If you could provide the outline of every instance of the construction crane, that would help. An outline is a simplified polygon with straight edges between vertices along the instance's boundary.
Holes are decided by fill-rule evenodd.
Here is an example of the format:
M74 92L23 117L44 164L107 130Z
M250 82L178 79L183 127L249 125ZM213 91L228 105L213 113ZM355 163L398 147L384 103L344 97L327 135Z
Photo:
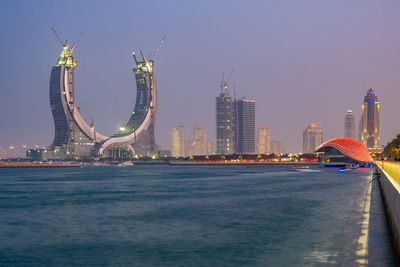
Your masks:
M70 55L73 56L77 46L84 32L85 31L81 31L81 32L78 38L74 44L73 45L71 49L70 50Z
M115 103L120 117L122 125L120 128L121 131L125 131L125 127L127 122L126 121L123 117L121 112L119 104L116 98L114 98Z
M223 93L223 89L224 85L223 87L224 82L225 70L225 69L224 69L220 83L221 94Z
M63 46L67 45L67 40L63 41L61 37L60 39L60 36L59 36L54 28L55 27L51 27L51 29L55 35L56 37Z
M87 115L88 115L91 121L90 128L91 126L91 130L92 128L94 132L94 141L96 144L96 136L95 125L95 121L94 119L91 115L88 108L86 101L84 103Z
M82 31L79 36L76 42L75 42L70 50L70 55L73 56L77 46L84 32L85 31ZM55 27L51 27L51 29L56 37L58 39L62 46L66 47L67 45L67 40L63 41L63 39L59 36L54 28Z
M222 94L225 89L225 93L228 94L228 88L230 80L231 80L232 74L234 70L234 68L232 68L230 72L227 80L224 80L225 76L225 70L224 70L220 84L221 92Z
M158 54L158 53L160 49L163 45L166 39L166 35L163 35L162 39L161 40L157 46L153 54L154 55L150 55L147 57L151 60L149 61L154 61L154 60Z

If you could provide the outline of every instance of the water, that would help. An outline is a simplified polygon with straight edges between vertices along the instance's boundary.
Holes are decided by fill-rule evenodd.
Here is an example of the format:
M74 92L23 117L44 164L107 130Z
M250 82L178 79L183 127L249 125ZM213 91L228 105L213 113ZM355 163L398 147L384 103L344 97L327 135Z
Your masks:
M143 166L121 167L103 166L78 169L0 169L0 265L9 266L224 266L360 266L367 259L371 266L393 266L394 262L383 213L377 183L370 183L372 171L368 169L339 173L334 169L314 169L309 172L294 172L284 168L275 168L235 166ZM367 222L369 251L365 252L359 250L363 243L362 224ZM365 220L366 213L370 215L369 220Z

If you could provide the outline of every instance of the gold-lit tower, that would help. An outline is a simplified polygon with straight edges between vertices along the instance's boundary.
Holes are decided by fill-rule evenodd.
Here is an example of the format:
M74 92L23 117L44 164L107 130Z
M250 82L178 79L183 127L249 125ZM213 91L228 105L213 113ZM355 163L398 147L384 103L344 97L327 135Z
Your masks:
M375 149L379 148L379 137L380 139L379 130L379 111L380 105L377 96L372 88L368 90L368 91L365 97L364 96L364 101L362 107L362 142L367 148L371 149Z

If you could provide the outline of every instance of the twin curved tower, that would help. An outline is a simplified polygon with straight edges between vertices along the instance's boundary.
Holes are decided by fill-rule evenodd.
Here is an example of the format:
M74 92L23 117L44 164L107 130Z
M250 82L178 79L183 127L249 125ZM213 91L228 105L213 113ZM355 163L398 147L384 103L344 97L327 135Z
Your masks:
M74 71L77 64L74 54L78 43L76 42L69 50L67 44L63 44L63 50L58 58L56 66L52 66L50 81L50 104L53 116L55 128L55 133L54 140L51 146L45 150L44 158L52 159L76 159L96 157L130 157L134 155L150 156L156 154L156 144L154 134L155 119L157 110L157 95L156 82L154 78L154 59L148 59L140 52L142 60L139 60L133 52L133 56L136 66L133 70L136 79L137 89L137 93L136 104L128 123L120 128L119 132L111 136L107 136L96 131L93 122L90 126L81 115L75 100L74 79Z

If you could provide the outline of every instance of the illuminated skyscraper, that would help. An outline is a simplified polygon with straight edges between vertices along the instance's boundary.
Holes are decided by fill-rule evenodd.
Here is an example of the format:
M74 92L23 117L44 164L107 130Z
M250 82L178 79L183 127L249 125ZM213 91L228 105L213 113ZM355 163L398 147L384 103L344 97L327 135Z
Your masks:
M6 149L4 149L1 145L0 147L0 159L6 159L7 157L7 153Z
M322 144L323 134L319 123L308 123L305 130L303 132L303 153L314 153L315 149L320 145Z
M193 155L207 155L207 138L206 129L195 125L193 131L193 140L188 140L186 143L186 155L190 156Z
M354 139L355 137L355 121L354 112L353 114L352 110L348 110L345 115L344 130L344 137Z
M270 142L271 148L271 153L276 154L274 155L283 154L284 152L284 143L280 141L274 140Z
M214 153L213 146L213 142L207 139L207 134L206 129L195 125L193 129L193 139L191 140L187 140L185 146L185 155L188 156L209 155Z
M364 96L364 101L362 107L362 143L368 148L375 148L379 147L379 109L380 107L377 96L372 88L368 90L368 91L365 97Z
M214 152L214 144L211 140L207 140L207 155L211 155L214 154L215 150Z
M358 129L357 136L357 140L362 143L362 136L363 126L362 113L359 120Z
M261 125L260 124L257 128L257 142L256 153L261 154L269 154L271 153L270 140L270 136L269 129Z
M67 43L62 42L63 50L58 58L56 65L52 67L49 87L50 105L54 121L55 133L52 144L44 149L28 150L28 155L36 154L38 158L46 160L51 159L79 159L95 157L129 158L135 154L140 155L154 156L157 151L154 135L155 118L157 111L157 90L154 75L154 59L147 60L141 51L142 61L133 52L132 55L137 66L133 69L136 80L137 88L136 106L127 124L119 126L119 132L110 137L99 133L95 128L93 117L90 125L83 119L75 98L74 78L77 60L73 57L82 34L70 49ZM54 29L55 36L61 41Z
M236 101L236 128L237 126L236 135L237 133L236 140L236 153L252 154L255 153L255 105L256 101L247 99L243 97L243 98Z
M171 156L176 157L184 157L185 155L185 144L184 127L182 126L180 126L176 128L173 128L172 133L170 146Z
M198 127L200 126L195 125L193 131L193 155L206 155L207 153L207 138L206 129L204 128Z
M217 147L217 154L226 155L235 153L235 141L234 118L234 102L232 98L229 94L227 90L224 92L221 90L220 96L216 97L216 125Z

